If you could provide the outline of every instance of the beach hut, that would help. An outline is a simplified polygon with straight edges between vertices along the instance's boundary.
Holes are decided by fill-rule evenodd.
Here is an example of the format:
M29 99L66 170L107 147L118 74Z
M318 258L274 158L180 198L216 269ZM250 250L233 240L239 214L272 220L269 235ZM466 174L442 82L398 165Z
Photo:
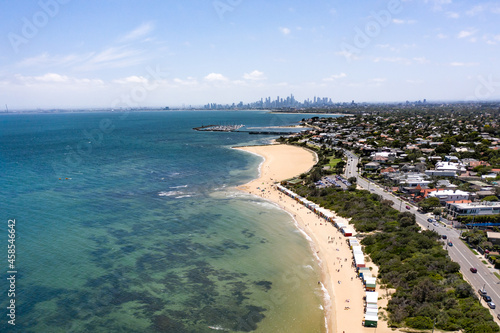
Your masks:
M371 276L365 280L365 289L366 291L375 292L376 288L376 278Z
M326 211L325 214L327 218L330 222L334 222L334 219L335 215L331 212L330 211Z
M359 277L363 278L365 274L370 274L371 276L371 270L367 267L358 267L357 269Z
M358 246L360 247L359 241L355 238L353 237L351 237L348 239L350 248L352 251L354 248L354 247Z
M353 235L353 231L349 228L344 228L341 230L344 235L344 236L349 237Z
M356 245L352 246L353 255L354 254L363 254L362 249L360 245Z
M365 267L364 255L362 254L355 254L354 257L355 266L358 267Z
M364 326L367 327L377 327L378 321L378 316L377 316L370 314L365 314L364 319Z
M373 305L377 305L378 299L378 292L367 292L366 295L366 304L368 305L372 304Z
M365 310L365 312L378 312L378 305L376 304L367 304Z

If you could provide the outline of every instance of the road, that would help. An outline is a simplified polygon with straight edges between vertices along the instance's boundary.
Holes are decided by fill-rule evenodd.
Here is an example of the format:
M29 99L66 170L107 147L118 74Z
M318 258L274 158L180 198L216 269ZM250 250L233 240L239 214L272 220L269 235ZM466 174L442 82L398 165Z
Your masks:
M485 289L492 300L498 307L494 310L490 309L482 299L482 304L489 309L498 325L500 322L497 317L500 312L500 280L494 275L493 270L488 268L460 239L460 231L451 227L438 223L432 223L428 222L429 215L419 213L414 206L410 205L374 184L358 176L357 168L359 159L356 155L349 151L343 151L347 157L347 162L345 170L345 177L356 177L358 185L370 191L379 195L384 199L394 201L393 207L397 210L402 211L409 211L415 214L417 223L424 229L434 230L441 235L447 235L447 241L451 241L452 246L448 246L448 243L443 241L443 245L448 252L451 259L459 264L461 268L461 272L477 293L478 289ZM477 273L472 273L470 270L471 266L477 269Z

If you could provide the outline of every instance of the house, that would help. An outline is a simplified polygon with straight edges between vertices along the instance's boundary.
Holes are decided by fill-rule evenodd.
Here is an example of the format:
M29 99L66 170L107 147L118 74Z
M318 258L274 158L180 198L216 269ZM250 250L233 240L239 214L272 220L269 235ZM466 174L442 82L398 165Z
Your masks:
M468 192L463 191L459 190L439 190L428 194L429 197L434 197L438 198L441 204L445 204L447 202L452 201L456 201L469 200L470 198L470 193Z
M391 173L395 173L398 171L392 167L390 167L380 170L380 173L381 175Z
M457 175L456 171L435 170L425 170L425 174L429 176L448 177L456 177Z
M442 161L438 162L437 162L435 166L435 170L440 171L453 171L457 174L461 174L461 173L466 171L466 170L465 166L461 163L457 162Z
M488 191L492 189L491 185L488 184L481 181L470 181L468 182L471 186L471 188L477 191Z
M469 164L469 168L472 169L479 166L490 166L490 164L488 162L484 161L471 161Z
M372 162L368 163L364 166L365 170L377 170L380 166L381 165L377 162Z
M493 215L500 214L500 202L477 202L473 203L447 203L446 208L447 213L453 216L454 218L458 216L466 216L489 215Z
M373 159L373 161L379 163L384 164L388 162L388 158L384 156L375 156Z
M406 174L403 176L399 177L399 181L400 185L406 189L411 188L415 188L420 185L420 188L427 188L429 183L431 183L431 181L427 180L426 176L420 173L414 173L412 174Z
M500 232L487 232L487 237L488 241L495 245L500 245Z

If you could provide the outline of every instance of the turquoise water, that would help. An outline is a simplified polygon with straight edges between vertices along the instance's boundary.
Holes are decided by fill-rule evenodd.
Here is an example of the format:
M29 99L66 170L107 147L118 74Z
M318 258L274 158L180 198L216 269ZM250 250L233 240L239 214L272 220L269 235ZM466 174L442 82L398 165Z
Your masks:
M16 218L16 327L7 324L8 295L3 291L0 306L4 309L0 326L2 332L238 332L324 332L321 291L318 287L319 271L307 242L297 230L289 215L267 202L240 192L232 188L256 177L259 157L229 148L233 146L268 142L270 137L243 133L195 132L192 127L211 124L243 124L256 127L288 125L303 119L303 115L279 115L252 111L169 112L30 114L0 115L0 197L6 253L7 243L7 220ZM9 289L5 278L0 285L4 291ZM8 271L6 258L3 266L5 277Z

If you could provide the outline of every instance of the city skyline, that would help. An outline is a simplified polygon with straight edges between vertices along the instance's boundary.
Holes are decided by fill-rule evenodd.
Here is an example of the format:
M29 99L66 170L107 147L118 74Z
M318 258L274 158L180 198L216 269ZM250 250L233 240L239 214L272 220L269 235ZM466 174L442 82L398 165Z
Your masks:
M314 96L329 96L334 103L367 102L444 101L487 101L500 99L500 68L496 65L500 59L500 28L496 23L500 17L500 4L488 1L478 2L447 0L409 0L363 1L356 3L281 1L272 2L219 0L204 2L179 3L151 1L146 4L126 0L121 2L101 1L80 2L64 0L41 0L0 4L0 9L9 15L0 23L2 54L0 58L0 104L7 104L10 109L42 108L103 108L178 107L184 105L202 106L208 103L225 104L241 101L246 104L259 100L261 96L294 96L301 101Z

